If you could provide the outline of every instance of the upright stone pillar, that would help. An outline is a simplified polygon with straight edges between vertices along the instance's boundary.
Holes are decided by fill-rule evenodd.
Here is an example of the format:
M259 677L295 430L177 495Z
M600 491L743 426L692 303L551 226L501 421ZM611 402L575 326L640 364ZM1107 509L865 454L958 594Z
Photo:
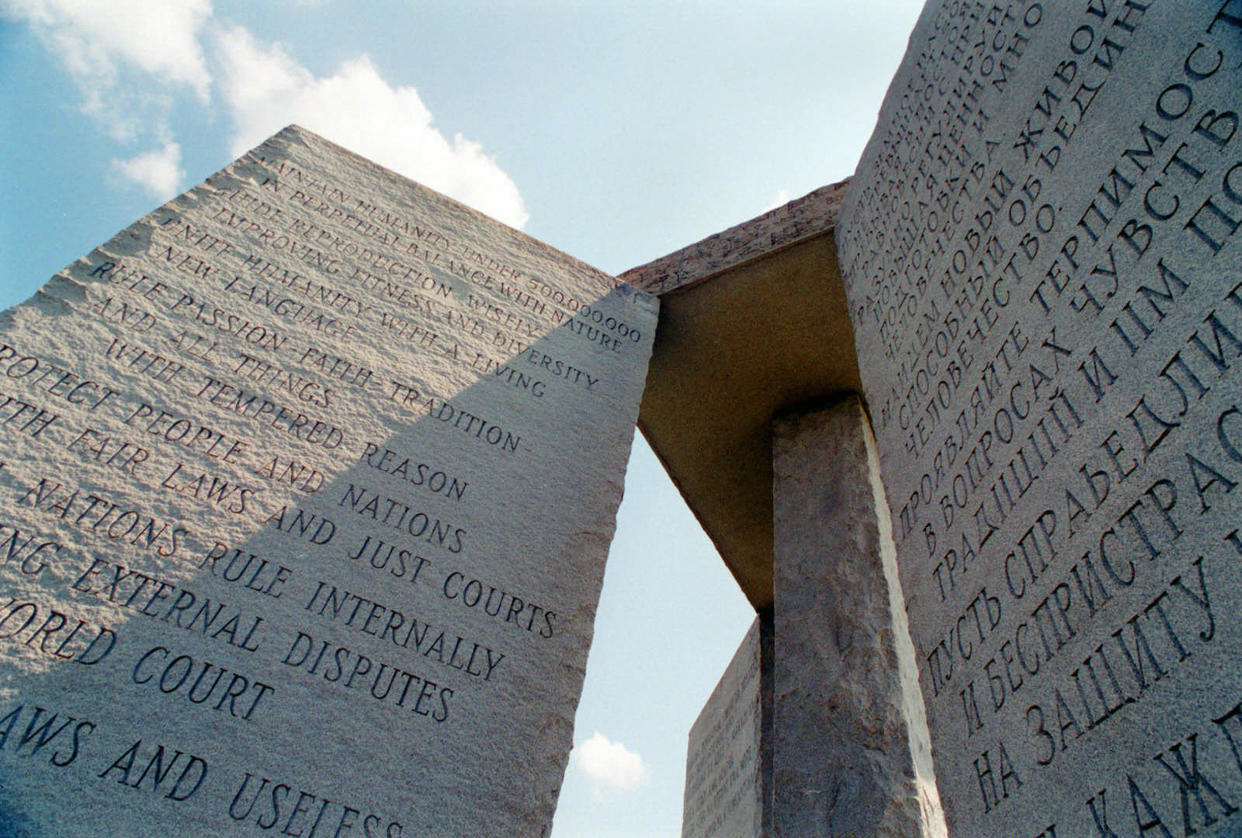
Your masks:
M771 611L766 611L757 616L689 733L683 808L682 838L739 838L743 836L767 836L772 834L771 812L772 626Z
M657 301L547 246L293 125L61 271L29 301L0 315L0 823L0 836L128 835L445 836L548 835L572 742L572 729L657 313Z
M866 418L858 398L852 397L826 409L786 417L775 423L773 444L775 557L773 786L775 834L783 836L925 836L945 833L932 773L925 717L892 554L887 511L874 474L875 462Z
M841 208L836 235L863 389L872 414L897 540L898 559L947 819L954 835L1242 835L1242 539L1242 158L1242 2L1233 0L969 4L928 1Z

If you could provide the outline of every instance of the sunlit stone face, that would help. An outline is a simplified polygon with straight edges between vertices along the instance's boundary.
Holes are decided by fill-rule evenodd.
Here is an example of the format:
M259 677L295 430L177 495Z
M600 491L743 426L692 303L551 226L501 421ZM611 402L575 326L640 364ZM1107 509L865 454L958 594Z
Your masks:
M656 301L544 245L296 128L290 128L74 263L0 322L1 537L5 594L0 600L0 745L6 830L52 835L141 831L323 835L538 834L549 826L568 753L598 593L655 325Z
M1017 823L1029 835L1236 833L1242 790L1239 666L1238 482L1242 480L1239 357L1242 353L1242 145L1237 112L1242 56L1242 7L1222 2L928 4L842 210L839 238L864 387L878 440L943 801L952 835L1011 834Z

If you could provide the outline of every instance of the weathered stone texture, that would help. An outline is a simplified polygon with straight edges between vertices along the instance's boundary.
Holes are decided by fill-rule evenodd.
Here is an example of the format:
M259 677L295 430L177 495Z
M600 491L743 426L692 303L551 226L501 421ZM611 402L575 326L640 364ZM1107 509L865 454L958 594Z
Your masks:
M690 731L688 741L682 831L683 838L723 838L727 836L757 836L765 834L765 825L770 817L770 794L765 793L770 772L764 756L764 727L765 705L771 698L764 674L764 642L769 640L770 628L757 617Z
M864 428L866 419L857 397L828 408L789 416L775 423L773 444L775 553L773 777L775 835L792 836L913 836L929 833L924 813L926 790L920 787L911 754L910 727L922 721L911 718L897 648L890 591L883 562Z
M1242 76L1242 5L1235 1L1045 3L1022 0L995 5L929 2L842 208L837 233L867 404L874 420L943 802L954 835L1237 834L1242 830L1242 767L1235 744L1242 738L1242 542L1237 539L1242 477L1242 141L1238 113Z
M296 128L291 127L59 273L27 303L0 315L0 533L5 545L0 571L0 833L17 834L539 835L548 829L566 763L600 584L655 325L656 301L516 231Z
M749 220L644 265L633 268L621 274L621 279L652 294L663 295L736 268L752 260L771 256L782 249L832 230L848 183L845 181L825 186Z

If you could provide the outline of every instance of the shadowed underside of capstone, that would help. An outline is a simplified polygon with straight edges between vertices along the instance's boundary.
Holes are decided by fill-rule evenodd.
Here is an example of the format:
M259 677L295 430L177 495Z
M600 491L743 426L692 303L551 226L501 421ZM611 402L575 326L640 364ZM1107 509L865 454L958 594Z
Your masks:
M638 424L748 598L758 610L773 605L773 560L771 418L786 410L861 389L834 235L837 209L848 182L824 187L788 204L621 275L625 281L661 297L661 317Z

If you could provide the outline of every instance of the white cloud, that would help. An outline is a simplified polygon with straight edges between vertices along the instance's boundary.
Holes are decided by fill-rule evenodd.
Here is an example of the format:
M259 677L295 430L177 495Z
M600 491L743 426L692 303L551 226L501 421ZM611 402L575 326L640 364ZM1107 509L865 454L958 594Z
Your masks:
M176 142L166 141L161 149L140 154L125 160L113 160L113 166L124 177L142 186L154 197L161 200L167 200L177 194L177 188L186 176L180 166L181 154L180 146Z
M640 755L631 751L621 743L612 741L596 730L591 737L577 745L573 752L573 763L593 781L595 794L606 790L624 792L633 789L647 778L648 771Z
M210 0L0 0L0 10L8 17L25 20L86 90L88 98L102 98L117 81L121 66L130 65L160 82L190 86L200 101L208 101L210 77L197 35L212 12Z
M190 90L200 103L209 102L211 78L198 36L213 12L209 0L0 0L0 17L25 21L51 54L56 57L76 83L82 95L81 109L116 140L133 143L167 136L174 95Z
M451 196L513 226L521 227L529 217L515 183L478 144L457 134L450 142L433 124L432 116L413 86L390 86L366 54L341 64L333 75L317 78L278 44L262 45L244 27L234 26L218 33L216 50L222 70L218 88L236 126L230 153L237 157L288 124L296 123L397 172Z
M233 121L230 154L237 157L289 123L297 123L379 163L519 228L529 217L516 184L477 143L458 134L448 139L433 125L433 118L414 86L389 84L366 54L342 63L332 75L319 78L295 60L283 46L259 42L245 27L215 24L210 0L0 0L0 16L25 22L69 72L83 93L83 108L109 135L134 149L156 145L160 148L113 162L115 171L164 199L185 179L169 119L177 97L190 93L205 105L216 97ZM210 42L211 62L204 56L207 32L215 33Z
M791 200L790 194L787 189L782 188L778 190L774 196L760 214L768 212L787 203Z

